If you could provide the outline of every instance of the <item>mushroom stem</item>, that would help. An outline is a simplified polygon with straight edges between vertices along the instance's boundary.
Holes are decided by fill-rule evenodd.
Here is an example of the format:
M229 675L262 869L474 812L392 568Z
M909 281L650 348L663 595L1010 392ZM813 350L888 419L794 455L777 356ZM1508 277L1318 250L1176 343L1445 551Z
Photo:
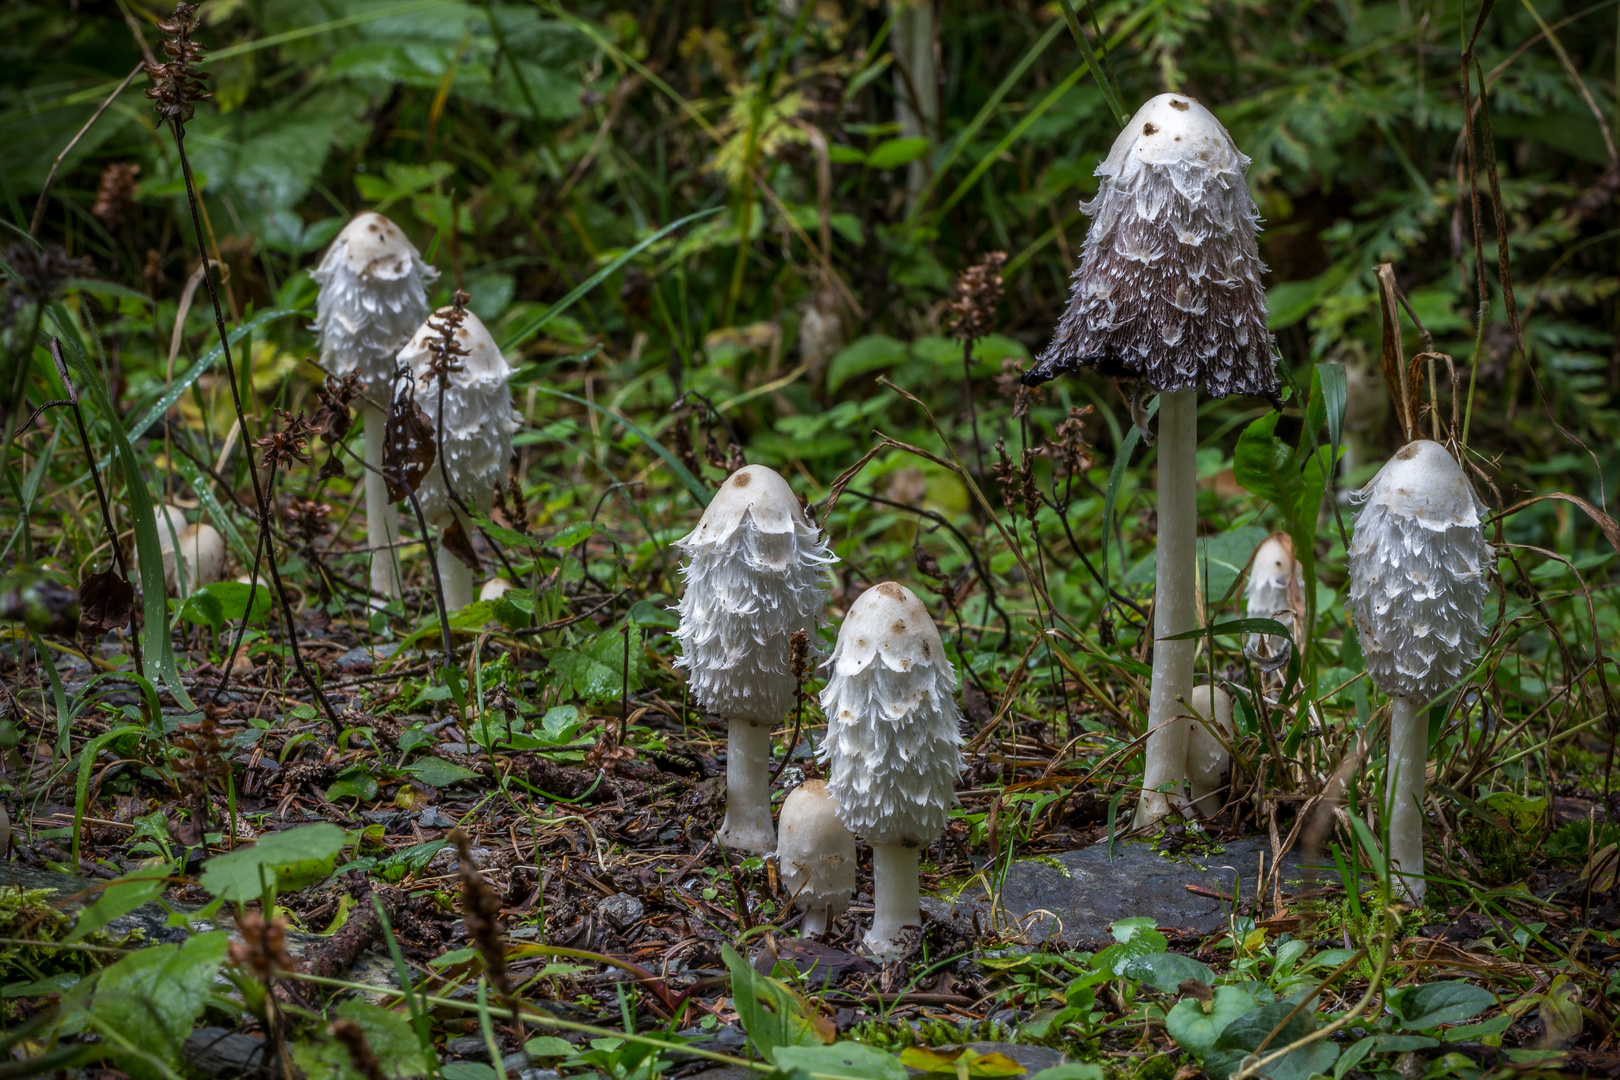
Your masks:
M825 905L806 909L800 926L801 934L806 937L818 937L825 933L828 925L828 911Z
M729 849L761 853L774 850L778 844L772 822L770 802L769 773L771 726L731 717L728 722L727 769L727 811L719 836L720 841Z
M918 847L901 844L873 844L874 912L872 928L864 938L864 944L874 957L887 961L897 959L902 955L902 931L906 926L917 927L921 925L918 861Z
M1154 611L1154 645L1144 780L1135 824L1139 827L1153 824L1186 802L1180 793L1187 779L1185 767L1190 721L1173 719L1185 711L1180 703L1193 693L1195 640L1166 641L1166 637L1196 629L1196 452L1197 391L1190 389L1159 394L1158 517ZM1157 789L1172 785L1169 793Z
M388 500L386 481L382 474L386 418L384 411L363 403L360 408L364 437L364 460L369 467L365 474L365 494L368 540L372 555L370 574L370 589L374 593L392 600L402 597L402 585L398 562L399 517L398 508Z
M437 553L437 562L443 590L446 611L461 610L474 601L474 571L448 549L441 539ZM471 537L472 524L459 509L452 508L455 520L459 522L465 537Z
M1428 749L1428 726L1424 704L1408 697L1394 696L1391 700L1391 723L1388 762L1389 790L1389 854L1392 874L1397 876L1394 886L1414 903L1422 904L1425 894L1423 836L1424 817L1422 807L1425 792Z

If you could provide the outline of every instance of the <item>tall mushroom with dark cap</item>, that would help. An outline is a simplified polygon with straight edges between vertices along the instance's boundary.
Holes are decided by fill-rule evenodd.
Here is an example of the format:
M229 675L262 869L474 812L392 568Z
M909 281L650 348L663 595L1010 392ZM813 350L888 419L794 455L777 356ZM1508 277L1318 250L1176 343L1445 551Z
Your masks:
M1147 825L1184 804L1186 744L1192 723L1183 704L1193 689L1195 641L1164 639L1196 628L1195 580L1197 394L1276 396L1277 386L1257 247L1258 213L1243 176L1249 163L1214 115L1187 94L1168 93L1148 100L1131 119L1096 172L1101 179L1098 195L1080 208L1093 219L1072 284L1071 300L1050 344L1022 380L1035 386L1060 374L1089 368L1129 384L1133 403L1145 389L1159 392L1158 533L1153 665L1146 770L1136 824Z
M1487 574L1495 556L1484 534L1484 506L1459 464L1440 443L1420 439L1403 447L1356 497L1362 504L1356 515L1348 559L1350 583L1348 601L1370 677L1391 698L1391 723L1386 785L1389 808L1389 859L1407 896L1417 903L1424 899L1423 811L1428 745L1427 705L1462 678L1477 657L1485 634L1484 611L1490 590Z
M675 665L687 669L689 685L700 707L727 720L727 812L718 838L729 848L765 853L777 847L770 806L769 766L771 730L791 709L798 683L791 666L791 638L802 630L812 642L825 621L829 565L837 561L818 529L807 519L793 491L780 475L763 465L748 465L729 476L707 508L695 529L673 545L686 557L686 588L678 605L680 623L675 635L681 649Z

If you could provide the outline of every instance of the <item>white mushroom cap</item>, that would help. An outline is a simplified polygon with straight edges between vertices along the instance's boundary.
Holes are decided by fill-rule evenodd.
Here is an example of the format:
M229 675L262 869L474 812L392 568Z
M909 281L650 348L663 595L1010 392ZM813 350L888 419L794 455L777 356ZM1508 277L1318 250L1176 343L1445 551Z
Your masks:
M438 278L395 222L373 211L358 214L336 237L311 277L320 285L314 329L320 342L322 365L338 377L356 371L372 388L379 401L387 401L396 354L430 312L424 284Z
M731 719L773 724L789 712L797 685L790 666L790 638L801 629L809 635L813 661L820 650L818 631L826 622L827 566L838 560L807 519L788 483L768 467L750 464L727 478L692 532L673 544L688 560L682 572L687 585L677 607L680 617L677 666L685 668L694 697L704 710Z
M807 780L790 793L781 809L777 854L782 884L799 909L815 914L815 921L823 928L847 909L856 889L856 840L839 818L837 803L822 780Z
M226 551L222 536L212 525L203 523L186 526L179 536L179 547L163 552L165 579L169 591L179 593L178 563L183 560L185 575L185 587L188 594L204 586L223 580ZM160 517L159 526L161 532L164 526Z
M828 664L830 676L820 700L829 725L818 756L830 767L829 789L838 802L844 824L871 844L925 844L936 838L945 827L949 810L956 805L955 782L962 769L960 713L955 697L956 680L937 629L925 606L905 587L887 581L864 592L849 611Z
M1486 509L1460 466L1439 443L1419 439L1402 448L1357 496L1361 503L1349 552L1350 587L1348 601L1371 677L1385 693L1426 703L1458 681L1476 658L1485 633L1484 607L1490 591L1486 575L1495 557L1484 535L1483 515Z
M1195 720L1188 737L1186 769L1195 808L1206 816L1219 809L1218 799L1205 797L1227 785L1230 772L1230 755L1225 745L1202 723ZM1194 688L1187 702L1197 715L1223 732L1229 744L1235 731L1232 699L1224 689L1204 684Z
M188 527L186 513L181 508L168 504L161 504L156 508L156 526L158 537L159 551L168 554L174 550L176 542Z
M509 379L513 371L484 324L468 310L455 338L469 354L460 358L461 369L450 374L443 389L445 416L439 456L457 495L476 512L488 512L496 485L503 482L512 450L512 438L521 421L512 406ZM427 373L432 356L426 345L440 334L434 324L454 310L448 307L439 309L435 319L423 323L399 354L399 362L409 367L414 375L415 396L437 437L440 390L438 378ZM441 528L449 524L454 514L445 489L440 459L436 459L417 491L424 519Z
M1304 569L1295 557L1291 538L1286 533L1274 533L1261 542L1253 558L1247 587L1246 614L1248 618L1273 619L1289 627L1297 641L1303 616ZM1274 658L1286 663L1288 640L1276 635L1248 634L1247 645L1256 658L1263 661Z
M1080 206L1092 221L1072 283L1071 301L1048 346L1024 380L1034 385L1066 372L1092 366L1114 378L1142 379L1161 393L1195 388L1213 396L1275 393L1279 382L1272 359L1258 247L1259 215L1243 176L1250 160L1239 152L1223 126L1201 103L1183 93L1168 93L1147 101L1126 125L1095 174L1102 179L1096 197Z
M500 577L490 579L481 587L478 599L483 602L498 599L515 586L507 579Z

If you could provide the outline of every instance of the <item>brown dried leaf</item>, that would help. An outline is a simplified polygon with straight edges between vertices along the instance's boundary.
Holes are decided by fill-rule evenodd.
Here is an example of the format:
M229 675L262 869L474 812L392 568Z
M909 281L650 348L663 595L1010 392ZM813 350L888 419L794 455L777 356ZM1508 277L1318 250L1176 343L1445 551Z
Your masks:
M396 399L387 421L383 464L389 499L394 502L405 500L410 492L415 492L435 461L436 451L433 428L426 415L413 398L403 396Z
M462 527L460 519L456 518L442 533L441 538L442 545L476 573L482 570L480 561L468 537Z
M110 569L86 577L80 584L78 594L80 609L79 627L82 634L97 636L128 626L132 615L135 591L131 584Z

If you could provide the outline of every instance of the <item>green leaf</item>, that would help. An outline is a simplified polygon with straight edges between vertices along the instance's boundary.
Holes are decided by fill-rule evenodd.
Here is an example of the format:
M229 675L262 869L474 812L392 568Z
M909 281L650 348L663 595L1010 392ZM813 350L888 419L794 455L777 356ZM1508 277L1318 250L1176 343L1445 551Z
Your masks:
M1546 815L1547 807L1546 796L1530 798L1508 791L1490 793L1481 800L1485 806L1501 815L1516 832L1527 834L1539 830Z
M225 618L223 607L217 598L200 589L187 599L182 606L179 614L181 618L196 625L208 626L217 634L223 629Z
M589 521L570 524L561 530L546 541L548 547L566 550L578 545L601 531L594 523Z
M1039 1071L1030 1076L1028 1080L1105 1080L1105 1074L1101 1066L1094 1063L1069 1062Z
M573 693L591 703L601 703L620 698L625 686L625 639L619 630L608 630L578 648L554 650L550 660L551 669L566 683ZM630 634L629 651L629 689L632 693L640 687L639 676L642 665L640 631L633 629Z
M1252 494L1277 505L1287 513L1292 509L1301 486L1298 472L1294 465L1294 451L1273 434L1281 413L1269 412L1248 425L1240 436L1234 452L1234 477L1239 485Z
M1159 952L1134 957L1126 962L1123 973L1125 977L1136 980L1164 993L1176 993L1182 983L1190 979L1209 985L1215 982L1215 972L1206 965L1183 955L1166 952Z
M536 609L536 601L533 593L522 589L511 589L492 602L492 612L495 618L505 626L512 629L521 629L533 626Z
M920 137L891 138L881 143L866 155L866 163L869 168L880 170L894 169L906 165L918 159L927 153L929 145L928 139Z
M251 622L263 621L271 609L272 601L269 581L261 580L255 590L247 583L237 581L219 582L206 586L194 593L193 597L207 595L217 600L227 621L236 622L248 617ZM253 594L253 606L251 616L248 610L248 601L250 590Z
M1291 997L1254 1010L1232 1021L1216 1039L1215 1047L1206 1057L1205 1068L1213 1076L1224 1076L1241 1068L1243 1061L1269 1038L1266 1052L1274 1052L1316 1030L1314 1014L1309 1007L1302 1009L1284 1025L1282 1020L1295 1010L1298 1001ZM1266 1074L1272 1080L1308 1080L1312 1074L1326 1071L1338 1057L1339 1047L1328 1040L1323 1039L1296 1050L1267 1067Z
M477 778L480 774L462 766L437 757L425 757L418 761L406 766L404 770L421 782L433 787L447 787L458 782Z
M812 1073L863 1080L905 1080L908 1074L905 1066L893 1055L852 1041L842 1041L829 1046L784 1045L776 1047L771 1058L779 1069L790 1072Z
M634 602L628 614L628 619L634 625L644 627L654 627L668 629L675 629L679 627L679 616L668 608L644 599Z
M359 1026L370 1048L388 1076L413 1077L425 1074L428 1068L415 1034L404 1017L375 1005L352 999L340 1003L335 1010L337 1018L350 1021ZM367 1080L366 1076L355 1069L345 1048L333 1038L297 1041L292 1048L293 1059L309 1080Z
M822 1044L812 1020L812 1007L784 984L774 979L756 973L746 960L728 945L721 945L722 957L730 974L733 1001L745 1032L760 1056L771 1058L778 1047L790 1046L817 1046Z
M71 932L63 939L65 943L75 943L105 926L111 921L163 895L169 883L167 879L179 872L177 864L167 860L155 860L149 864L131 871L114 880L103 890L99 899L81 911Z
M1453 1024L1472 1018L1497 1003L1495 995L1481 987L1463 981L1449 981L1422 985L1414 988L1402 996L1398 1004L1401 1026L1407 1030L1423 1030L1443 1024Z
M529 1039L524 1045L525 1051L532 1057L540 1059L555 1059L573 1056L576 1048L566 1040L555 1036L539 1036Z
M1291 640L1291 630L1276 620L1267 618L1246 618L1217 624L1211 627L1200 628L1164 637L1159 640L1188 640L1201 639L1209 634L1220 635L1264 634L1280 636Z
M365 802L374 799L378 792L378 784L375 778L363 768L353 768L348 770L327 787L325 796L330 803L345 798L355 798Z
M92 1024L122 1065L137 1080L165 1076L154 1062L179 1063L180 1049L213 990L214 979L224 962L229 941L227 932L215 931L193 936L180 945L153 945L129 954L99 974L89 1011Z
M331 873L337 856L348 843L344 831L331 823L319 823L262 836L255 845L214 857L204 864L200 883L214 895L229 902L241 902L259 897L262 893L261 870L265 884L281 892L302 888L319 881Z
M887 334L869 334L853 341L834 356L827 368L826 383L828 392L832 393L852 378L875 371L888 369L903 363L909 355L905 344Z
M1254 998L1239 987L1223 986L1214 988L1214 998L1207 1005L1192 998L1186 998L1176 1004L1167 1015L1165 1022L1167 1031L1180 1047L1201 1058L1211 1050L1219 1037L1231 1023L1254 1008Z

